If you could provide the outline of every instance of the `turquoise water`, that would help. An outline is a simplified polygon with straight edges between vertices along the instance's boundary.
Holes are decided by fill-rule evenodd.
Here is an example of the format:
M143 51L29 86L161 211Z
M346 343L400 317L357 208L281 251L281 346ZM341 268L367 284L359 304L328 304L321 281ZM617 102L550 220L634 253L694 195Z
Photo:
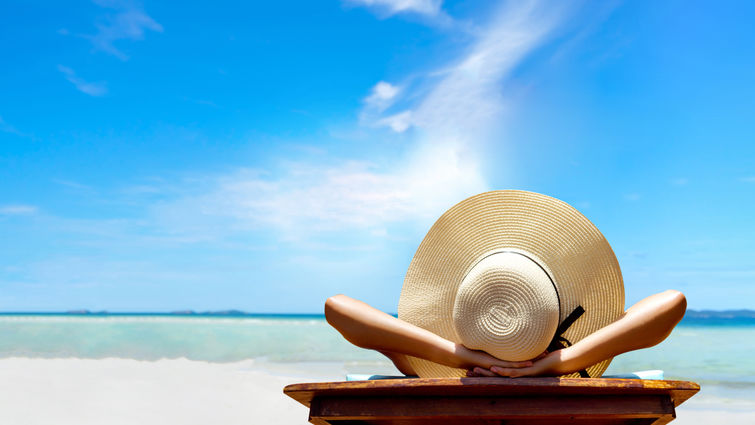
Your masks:
M82 316L14 315L0 317L0 357L28 357L59 358L63 357L94 358L118 357L145 360L155 360L165 358L184 358L214 362L230 362L251 359L261 359L273 362L359 361L380 358L378 354L356 349L347 342L320 317L299 317L247 318L159 316Z
M251 359L274 363L339 362L357 365L387 364L380 354L351 346L320 317L203 317L132 315L124 316L0 315L0 358L15 357L50 358L99 358L114 357L153 360L165 358L183 358L215 362L230 362ZM667 377L755 390L755 325L751 322L723 322L696 320L680 324L668 339L659 346L622 355L614 359L608 373L617 373L648 369L664 369Z

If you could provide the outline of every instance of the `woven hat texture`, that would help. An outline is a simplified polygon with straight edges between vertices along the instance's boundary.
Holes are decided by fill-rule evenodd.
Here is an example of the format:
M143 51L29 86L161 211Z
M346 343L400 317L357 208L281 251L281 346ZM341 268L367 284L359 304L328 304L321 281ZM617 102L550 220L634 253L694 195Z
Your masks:
M482 350L504 360L515 361L531 359L544 351L555 336L557 327L580 305L585 312L561 335L572 344L617 319L624 312L624 287L618 262L607 240L590 221L567 203L545 195L525 191L501 190L479 194L462 201L443 214L430 229L415 254L405 278L398 309L399 318L469 348ZM466 370L452 368L410 356L409 362L421 377L465 376ZM600 377L610 363L610 359L587 368L589 376Z

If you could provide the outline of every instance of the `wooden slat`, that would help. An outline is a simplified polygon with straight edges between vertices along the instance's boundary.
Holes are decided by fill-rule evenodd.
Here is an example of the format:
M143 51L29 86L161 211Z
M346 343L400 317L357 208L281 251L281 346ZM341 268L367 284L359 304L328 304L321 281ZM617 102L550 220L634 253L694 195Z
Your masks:
M327 423L334 425L447 425L542 425L567 424L592 425L649 425L653 424L654 419L650 418L626 419L597 418L583 419L564 419L556 422L551 418L542 419L534 418L505 419L449 418L443 418L421 419L414 418L415 419L377 420L333 420Z
M662 415L673 414L674 410L666 394L629 397L618 396L564 397L553 396L535 397L407 397L403 398L391 397L316 397L311 403L311 416L328 420L333 419L371 420L378 419L461 417L469 417L471 412L476 418L515 418L523 416L545 418L584 417L607 418L656 418Z
M439 424L507 425L556 423L662 425L674 420L676 407L700 390L696 383L681 381L658 381L619 379L542 378L444 378L440 379L406 379L296 384L287 386L283 392L310 408L310 422L317 425L329 424L420 425Z
M699 391L699 386L694 382L622 379L592 378L588 379L576 378L431 378L427 379L397 379L366 381L332 382L294 384L283 388L286 394L308 407L313 395L324 393L345 396L356 393L362 395L370 394L405 395L458 395L462 396L479 395L542 394L622 394L670 394L675 406L677 406Z

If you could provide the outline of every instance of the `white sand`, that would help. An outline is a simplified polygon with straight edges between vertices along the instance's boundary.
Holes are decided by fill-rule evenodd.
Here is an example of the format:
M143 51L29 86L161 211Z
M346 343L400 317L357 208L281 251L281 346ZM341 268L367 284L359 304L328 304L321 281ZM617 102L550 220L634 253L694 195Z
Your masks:
M290 383L340 379L343 371L340 365L286 365L256 364L252 361L224 364L201 362L182 359L150 362L125 359L85 360L77 359L37 359L14 358L0 360L0 424L34 425L61 424L91 425L110 424L146 425L155 424L237 424L266 423L300 425L307 423L307 409L283 394L281 388ZM755 424L755 412L747 401L741 406L728 404L698 395L680 407L675 424L683 425L719 423L734 424Z
M751 411L750 412L737 410L736 411L718 410L711 409L709 410L703 410L692 408L682 405L677 411L677 419L671 423L675 425L710 424L743 425L751 425L755 423L755 413Z
M699 393L677 408L677 418L672 424L677 425L716 424L739 425L755 425L755 402L750 391L729 391L730 398L722 398L715 395L718 389L703 385Z
M307 409L282 393L282 388L289 383L307 381L307 378L278 376L256 370L252 362L221 364L183 360L165 360L150 362L122 359L87 360L73 359L34 359L15 358L0 360L0 424L39 425L58 424L96 425L107 424L141 425L158 424L247 424L259 423L282 424L307 424Z

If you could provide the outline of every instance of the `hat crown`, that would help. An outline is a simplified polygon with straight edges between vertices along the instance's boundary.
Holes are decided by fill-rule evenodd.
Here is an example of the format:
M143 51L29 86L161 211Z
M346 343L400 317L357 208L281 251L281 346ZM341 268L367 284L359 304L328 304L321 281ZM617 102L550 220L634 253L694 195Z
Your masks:
M616 320L624 311L624 288L618 261L605 238L587 218L565 202L542 194L513 190L498 190L479 194L466 199L453 206L436 221L419 246L407 272L398 307L399 318L455 343L479 347L507 361L517 358L491 346L477 345L464 328L472 319L463 319L464 295L458 293L463 280L472 280L470 272L487 253L514 251L526 255L545 270L555 286L560 307L558 328L579 305L585 312L558 336L575 343ZM422 358L409 356L407 361L422 378L458 376L466 376L467 370L448 367ZM586 369L590 376L601 376L610 362L610 358ZM487 309L494 317L514 310L505 303L498 303L497 307ZM539 344L544 345L555 337L555 330L539 332ZM538 322L547 315L555 323L552 312L542 315L532 314L539 319L524 322ZM540 348L528 350L537 355ZM489 315L482 310L480 317ZM486 330L485 334L497 334Z
M509 251L495 251L485 255L471 267L459 286L454 303L453 323L463 345L469 348L483 350L500 359L511 361L529 360L544 352L554 336L560 316L559 297L552 278L546 270L534 257L523 252Z

